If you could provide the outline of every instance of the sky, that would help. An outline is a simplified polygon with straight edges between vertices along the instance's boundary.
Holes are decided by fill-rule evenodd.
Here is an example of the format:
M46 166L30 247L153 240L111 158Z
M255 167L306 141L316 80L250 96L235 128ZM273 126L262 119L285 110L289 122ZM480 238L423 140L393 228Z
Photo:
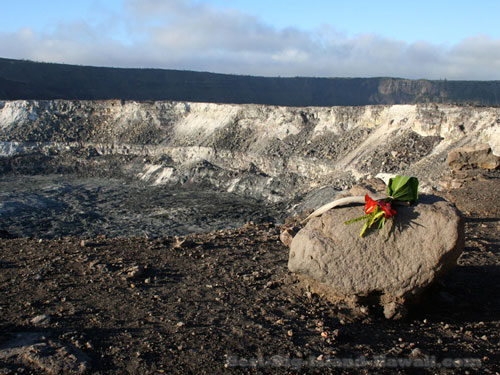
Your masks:
M500 1L496 0L422 0L418 1L372 0L100 0L0 0L0 57L62 63L99 66L177 69L260 76L303 77L376 77L385 76L415 79L481 80L500 80Z

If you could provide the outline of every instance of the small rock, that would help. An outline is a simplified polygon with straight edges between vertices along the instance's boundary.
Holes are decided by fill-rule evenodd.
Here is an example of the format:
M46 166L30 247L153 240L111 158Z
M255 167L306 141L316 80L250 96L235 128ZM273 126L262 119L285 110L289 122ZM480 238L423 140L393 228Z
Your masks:
M386 303L383 307L384 316L388 319L399 319L403 318L406 314L406 309L403 304L399 304L395 302L388 302L390 303Z
M126 275L125 276L126 279L134 279L138 278L143 275L143 274L145 270L143 266L137 265L135 265L128 268L123 271Z
M411 358L425 358L427 355L420 348L416 347L411 352L409 356Z
M280 235L280 240L285 246L289 247L294 237L297 233L301 227L295 226L291 227L283 227L281 232Z
M279 282L275 281L270 281L266 283L265 288L273 289L277 287L279 284Z
M42 314L44 315L40 315L36 316L30 320L31 323L37 325L49 324L51 319L49 315L48 315Z
M187 237L185 237L175 236L174 241L175 239L175 243L173 244L173 248L177 249L184 248L189 248L195 246L195 243Z

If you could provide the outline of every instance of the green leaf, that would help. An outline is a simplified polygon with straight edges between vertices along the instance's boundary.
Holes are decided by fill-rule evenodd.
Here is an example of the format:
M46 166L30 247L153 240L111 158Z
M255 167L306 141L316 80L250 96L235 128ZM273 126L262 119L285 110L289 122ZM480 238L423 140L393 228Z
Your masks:
M382 211L378 212L374 215L373 216L369 222L368 227L371 228L374 223L382 217L384 217L384 213L385 212Z
M413 203L418 200L418 187L419 183L417 177L403 176L399 175L395 177L390 179L387 188L387 195L394 200L403 201L407 201Z
M368 228L368 221L366 221L361 231L360 236L360 237L364 237L363 236Z
M385 216L383 216L380 221L379 224L378 229L382 229L384 227L386 219Z

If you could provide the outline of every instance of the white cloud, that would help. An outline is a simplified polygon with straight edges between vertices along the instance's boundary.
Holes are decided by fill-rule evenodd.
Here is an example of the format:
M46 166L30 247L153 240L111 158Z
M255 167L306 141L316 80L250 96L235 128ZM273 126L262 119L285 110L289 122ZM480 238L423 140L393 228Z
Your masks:
M90 22L61 23L49 32L37 33L27 27L14 33L0 33L0 56L45 61L95 65L131 67L155 67L270 76L316 76L333 77L337 76L362 77L384 76L437 79L500 79L500 41L481 35L473 36L454 45L436 45L428 42L408 43L372 34L346 35L327 25L317 29L307 31L294 28L278 29L264 23L257 18L231 9L218 9L199 1L181 0L127 0L122 13L110 11L110 21L97 24ZM125 36L118 37L112 32L121 29Z

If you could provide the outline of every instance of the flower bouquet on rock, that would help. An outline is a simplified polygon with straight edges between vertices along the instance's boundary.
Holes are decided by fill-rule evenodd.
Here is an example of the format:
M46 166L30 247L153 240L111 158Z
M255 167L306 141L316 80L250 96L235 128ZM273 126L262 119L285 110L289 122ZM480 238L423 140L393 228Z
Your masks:
M399 175L389 179L386 192L387 197L380 199L374 199L368 195L356 197L347 197L336 200L325 205L316 210L303 221L305 222L314 217L319 216L330 209L348 204L357 203L365 203L364 207L365 215L346 221L345 224L349 224L361 221L366 221L360 233L361 238L372 226L382 230L387 220L395 218L394 217L398 212L392 207L397 204L412 204L417 202L418 198L418 187L419 183L416 177L403 176Z
M357 218L346 221L345 224L349 224L360 221L366 221L359 236L363 237L367 230L374 226L381 230L388 219L392 219L398 212L392 207L396 201L397 202L412 204L417 202L418 198L418 187L419 183L417 177L399 176L389 179L387 190L387 198L377 200L373 199L367 194L365 196L365 215Z

